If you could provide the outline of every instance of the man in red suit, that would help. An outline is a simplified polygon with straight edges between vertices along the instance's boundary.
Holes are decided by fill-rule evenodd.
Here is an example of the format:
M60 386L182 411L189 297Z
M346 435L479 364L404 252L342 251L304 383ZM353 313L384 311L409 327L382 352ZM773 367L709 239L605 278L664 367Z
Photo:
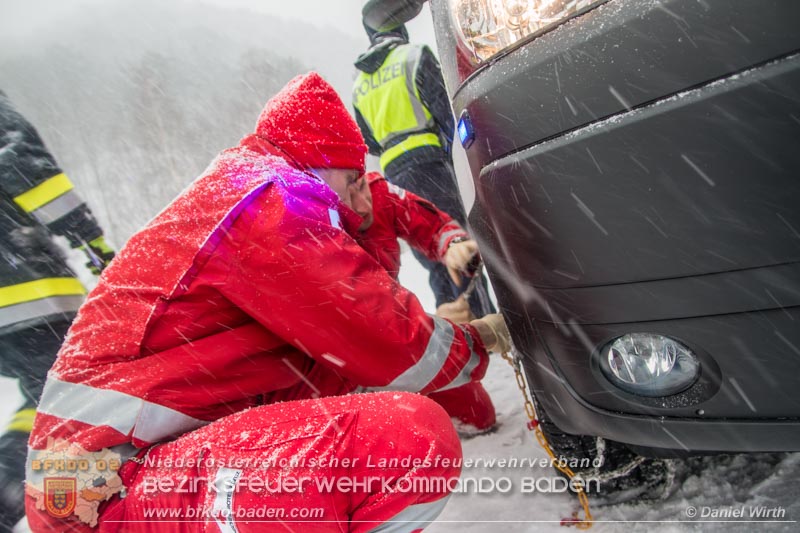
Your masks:
M477 244L457 222L430 202L389 182L379 172L371 172L360 178L351 188L352 207L362 218L357 240L361 246L380 263L396 281L399 275L401 254L398 239L403 239L413 248L430 260L446 266L454 283L459 284L463 274L469 274L469 267L478 254ZM467 436L491 431L496 423L496 413L490 397L480 381L466 381L460 385L455 384L447 389L430 393L428 397L440 404L452 418L460 434ZM466 299L462 297L453 302L440 305L436 314L458 323L468 322L472 317Z

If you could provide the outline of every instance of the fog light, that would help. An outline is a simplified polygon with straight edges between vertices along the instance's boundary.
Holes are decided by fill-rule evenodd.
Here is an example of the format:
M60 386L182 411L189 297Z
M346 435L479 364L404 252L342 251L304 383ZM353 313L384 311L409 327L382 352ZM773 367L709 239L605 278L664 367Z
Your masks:
M606 377L616 386L625 391L642 396L655 397L667 396L681 392L691 386L698 377L700 367L696 356L683 344L673 339L660 335L648 333L631 333L615 339L601 351L601 368Z

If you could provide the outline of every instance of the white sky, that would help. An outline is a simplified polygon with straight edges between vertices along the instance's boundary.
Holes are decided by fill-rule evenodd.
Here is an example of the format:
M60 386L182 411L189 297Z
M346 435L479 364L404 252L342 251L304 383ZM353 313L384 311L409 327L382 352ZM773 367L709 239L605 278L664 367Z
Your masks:
M279 0L186 0L190 2L203 2L232 7L243 7L289 18L302 19L319 26L330 25L338 27L344 31L352 32L356 35L363 35L363 29L361 25L361 9L367 0L291 0L287 1ZM421 14L407 25L411 39L415 42L427 44L435 50L435 39L429 9L427 3Z
M319 27L328 25L337 27L342 31L364 39L365 48L367 43L361 23L361 9L366 0L182 0L189 9L192 4L207 3L223 7L242 8L288 18L304 20ZM43 24L75 11L86 11L86 18L91 18L91 4L110 0L0 0L0 32L26 37L35 38L37 28ZM412 41L427 44L435 50L435 41L429 9L427 3L421 14L407 25ZM138 0L116 0L134 3Z

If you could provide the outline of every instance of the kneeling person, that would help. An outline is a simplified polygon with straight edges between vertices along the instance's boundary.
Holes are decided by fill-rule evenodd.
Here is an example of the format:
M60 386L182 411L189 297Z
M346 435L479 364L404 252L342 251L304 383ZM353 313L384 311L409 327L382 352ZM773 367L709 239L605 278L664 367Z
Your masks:
M371 171L351 185L351 200L353 209L362 217L357 239L360 245L381 264L394 279L398 280L401 258L401 252L398 239L402 239L431 260L440 262L447 266L454 283L459 284L463 275L477 257L477 245L457 222L430 202L385 180L381 174ZM452 418L460 434L469 435L484 433L493 429L496 423L495 409L488 393L479 381L465 381L461 384L454 383L445 390L429 393L429 397L441 405ZM437 314L454 322L467 322L472 318L465 298L461 297L454 302L443 304L437 309Z

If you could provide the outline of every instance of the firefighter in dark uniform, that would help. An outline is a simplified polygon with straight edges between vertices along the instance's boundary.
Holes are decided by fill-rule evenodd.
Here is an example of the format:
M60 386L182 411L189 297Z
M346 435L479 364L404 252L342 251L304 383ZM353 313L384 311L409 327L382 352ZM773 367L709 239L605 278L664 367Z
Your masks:
M388 31L376 31L364 24L372 46L355 62L358 73L353 86L353 102L356 120L371 154L379 157L383 173L389 181L428 200L466 228L466 214L459 195L451 154L454 130L454 119L438 62L429 47L409 44L407 31L403 25ZM431 261L415 250L414 255L430 273L429 282L436 298L437 307L454 300L460 291L451 280L444 265ZM477 317L494 312L486 287L485 277L481 276L478 286L469 299L471 311Z
M0 437L0 531L9 531L24 514L23 480L28 437L46 375L54 360L69 326L84 298L86 291L66 262L52 236L64 236L73 248L80 248L86 253L91 270L97 275L114 255L88 207L73 189L73 185L47 150L37 132L12 106L5 94L0 91L0 254L0 374L17 379L25 401Z

